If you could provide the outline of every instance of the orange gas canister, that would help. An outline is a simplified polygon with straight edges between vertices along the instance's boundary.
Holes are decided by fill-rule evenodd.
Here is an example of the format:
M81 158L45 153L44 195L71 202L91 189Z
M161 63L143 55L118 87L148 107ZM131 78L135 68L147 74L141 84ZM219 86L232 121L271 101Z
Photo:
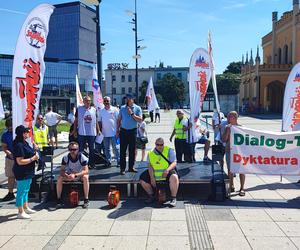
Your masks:
M158 188L157 191L157 199L159 204L161 205L166 202L166 192L165 188Z
M113 208L117 206L120 200L120 194L119 190L117 190L116 186L110 186L110 191L109 191L107 200L110 208Z
M69 202L70 206L75 207L77 207L79 203L79 195L77 189L73 188L71 188L69 195Z

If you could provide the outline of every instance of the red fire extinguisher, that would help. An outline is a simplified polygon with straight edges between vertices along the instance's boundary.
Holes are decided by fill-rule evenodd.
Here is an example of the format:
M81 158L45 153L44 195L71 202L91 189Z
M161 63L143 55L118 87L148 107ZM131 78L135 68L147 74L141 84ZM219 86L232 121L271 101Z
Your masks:
M113 208L117 206L120 200L120 194L119 190L117 190L116 186L110 186L110 191L109 191L107 200L110 208Z
M78 191L76 186L72 186L69 193L69 202L70 206L75 207L77 207L79 203L79 196Z

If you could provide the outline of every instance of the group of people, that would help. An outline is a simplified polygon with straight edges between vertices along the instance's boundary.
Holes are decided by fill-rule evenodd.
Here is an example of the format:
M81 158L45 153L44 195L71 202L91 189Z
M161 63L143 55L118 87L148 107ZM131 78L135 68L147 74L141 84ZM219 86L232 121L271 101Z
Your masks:
M128 150L128 172L138 172L134 167L137 149L142 149L142 162L145 157L145 145L148 141L140 139L147 137L145 119L142 113L141 107L134 103L132 95L126 95L126 104L119 109L111 105L111 101L108 96L104 97L104 109L98 110L91 105L91 99L88 95L83 98L84 105L77 108L76 113L68 116L68 120L71 124L70 135L71 141L68 146L69 153L62 158L60 174L57 181L57 195L58 205L62 204L61 194L64 181L83 181L84 195L84 208L89 207L89 168L95 167L95 145L96 137L102 134L105 157L111 163L111 146L120 169L120 174L124 176L126 168L126 156ZM28 194L31 182L35 174L35 165L37 161L40 169L42 167L41 154L44 147L51 145L57 147L57 126L61 120L61 116L53 112L50 107L45 117L39 114L32 131L22 125L18 126L15 131L16 136L13 141L12 123L11 119L6 120L7 131L1 136L2 147L6 155L5 164L5 172L8 179L8 194L4 197L4 201L15 199L13 190L16 179L17 185L16 205L18 208L18 218L29 219L31 214L36 212L28 206ZM173 131L170 137L170 142L175 135L175 151L167 146L162 138L157 138L155 142L155 148L148 153L147 161L148 167L140 176L140 184L149 196L146 203L154 202L157 183L162 182L168 182L171 193L170 206L176 206L176 199L179 183L179 179L176 167L177 162L195 162L195 147L196 143L204 144L204 162L210 162L208 155L210 143L206 129L199 127L202 136L198 142L192 142L191 137L191 122L184 115L183 110L177 110ZM231 125L237 125L237 112L229 112L226 124L224 121L214 124L220 131L219 140L226 146L226 160L229 171L231 190L234 190L233 183L233 176L230 171L230 147L229 142ZM240 174L241 184L240 195L244 195L244 188L245 176ZM83 152L87 144L89 153L87 157ZM34 140L30 142L30 137L33 133ZM120 151L117 145L119 140L120 146Z

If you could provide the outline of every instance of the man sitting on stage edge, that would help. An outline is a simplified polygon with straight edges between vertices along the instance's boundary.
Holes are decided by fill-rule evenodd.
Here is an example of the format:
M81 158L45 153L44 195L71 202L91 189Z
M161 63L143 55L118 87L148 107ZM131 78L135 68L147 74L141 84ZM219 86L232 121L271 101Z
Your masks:
M87 208L89 205L89 201L88 197L89 195L89 191L88 158L82 154L79 150L79 144L76 142L71 142L68 147L69 151L69 154L64 156L62 160L60 174L57 181L57 193L58 205L62 205L61 197L62 189L64 181L76 181L80 179L83 183L84 193L84 201L83 208Z
M176 205L176 197L179 185L179 180L178 175L176 169L176 157L173 149L166 146L164 146L164 142L163 138L158 138L155 143L155 148L148 153L148 160L147 158L148 165L148 169L141 174L140 179L140 183L143 188L147 193L149 197L146 201L146 203L151 203L155 200L155 196L156 182L159 181L168 181L171 193L171 197L170 206L175 207Z

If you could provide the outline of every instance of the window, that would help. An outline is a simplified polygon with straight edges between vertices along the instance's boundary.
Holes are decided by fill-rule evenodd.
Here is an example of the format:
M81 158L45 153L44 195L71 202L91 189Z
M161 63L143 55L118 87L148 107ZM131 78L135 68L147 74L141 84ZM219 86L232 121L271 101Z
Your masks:
M116 94L116 88L113 88L112 90L112 94Z
M180 71L178 74L177 72L177 77L180 79L182 79L182 73Z
M128 82L132 82L132 75L128 75Z
M125 82L125 75L122 75L121 78L121 82Z
M112 81L116 81L116 76L114 75L112 75Z
M129 93L132 93L132 87L129 87L128 90Z
M125 87L122 87L121 92L122 90L122 94L125 94Z
M157 75L157 79L160 80L161 80L161 73L158 73Z

